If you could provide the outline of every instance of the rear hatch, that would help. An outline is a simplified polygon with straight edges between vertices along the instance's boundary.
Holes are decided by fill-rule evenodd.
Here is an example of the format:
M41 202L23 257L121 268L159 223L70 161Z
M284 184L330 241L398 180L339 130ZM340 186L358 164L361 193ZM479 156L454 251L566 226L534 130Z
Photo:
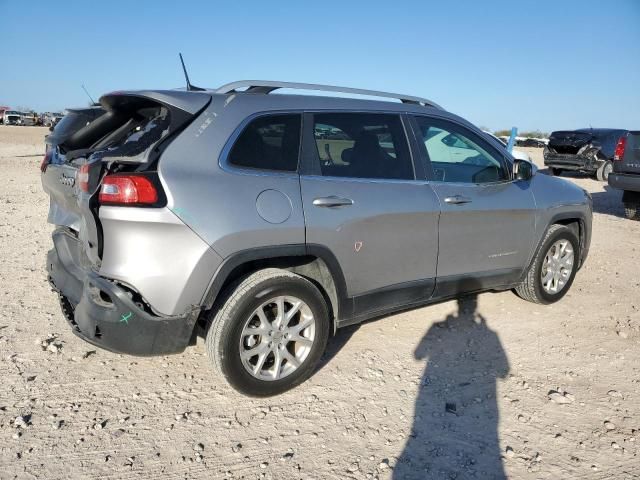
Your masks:
M556 131L551 134L549 139L548 148L551 151L560 154L576 155L584 146L589 144L593 140L593 136L590 132L574 131Z
M174 91L152 91L148 92L116 92L103 96L100 102L105 112L70 134L60 135L60 142L50 142L47 156L55 161L49 162L46 156L43 165L42 182L44 190L50 195L49 223L71 230L81 242L84 254L81 259L85 266L99 267L102 250L102 232L98 214L99 207L98 194L103 179L108 173L133 172L148 176L151 181L159 184L156 170L159 157L171 140L183 129L204 109L211 99L207 93Z

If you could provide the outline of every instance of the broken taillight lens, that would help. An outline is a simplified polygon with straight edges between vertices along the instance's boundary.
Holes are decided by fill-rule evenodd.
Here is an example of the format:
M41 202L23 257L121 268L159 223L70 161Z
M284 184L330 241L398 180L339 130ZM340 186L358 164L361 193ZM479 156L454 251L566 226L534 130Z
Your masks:
M158 192L152 181L147 177L140 175L109 175L104 178L99 195L99 201L101 204L114 205L125 205L129 204L144 205L152 205L158 202Z
M45 174L48 164L50 163L52 150L48 150L44 156L44 157L40 165L40 171Z
M77 180L80 189L84 192L89 192L89 164L83 164L79 169L77 173Z
M622 136L618 141L615 149L614 156L614 160L617 161L621 161L624 156L626 145L626 136Z

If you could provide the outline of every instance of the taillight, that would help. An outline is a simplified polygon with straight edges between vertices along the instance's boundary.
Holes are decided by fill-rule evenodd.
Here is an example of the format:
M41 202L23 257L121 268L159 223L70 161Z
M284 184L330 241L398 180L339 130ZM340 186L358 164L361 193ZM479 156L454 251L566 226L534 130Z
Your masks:
M109 175L104 178L99 195L99 202L102 204L130 204L149 205L157 203L158 199L158 192L154 184L147 177L139 175Z
M624 156L626 145L626 136L622 136L618 141L615 149L614 156L614 160L617 161L621 161Z
M76 179L79 185L79 188L84 192L89 192L89 164L82 164L77 174Z
M43 174L45 172L49 163L51 158L51 154L52 150L48 150L45 154L43 159L40 165L40 170Z

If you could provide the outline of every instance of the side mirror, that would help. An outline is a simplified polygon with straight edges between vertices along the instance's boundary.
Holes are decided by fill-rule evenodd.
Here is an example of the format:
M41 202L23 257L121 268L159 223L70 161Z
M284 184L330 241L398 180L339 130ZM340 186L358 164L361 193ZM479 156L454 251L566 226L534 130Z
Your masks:
M514 178L517 180L527 181L531 179L534 175L534 166L529 162L525 160L515 159L513 167L514 173Z
M50 130L52 132L54 129L53 125L52 127L51 125L49 128L49 132Z

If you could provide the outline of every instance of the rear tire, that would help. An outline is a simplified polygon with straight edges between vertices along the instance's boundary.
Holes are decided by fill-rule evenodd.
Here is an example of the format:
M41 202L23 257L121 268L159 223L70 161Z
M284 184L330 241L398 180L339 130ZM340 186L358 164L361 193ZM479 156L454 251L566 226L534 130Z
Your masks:
M329 313L324 297L313 283L302 277L285 270L270 268L251 274L226 292L224 299L211 322L206 337L207 353L214 366L236 390L247 395L261 397L279 394L305 381L313 372L325 348L330 328Z
M612 162L608 161L606 161L597 169L596 173L596 177L599 181L606 182L608 181L609 174L613 171L613 166Z
M623 191L622 200L624 207L625 213L625 217L632 220L640 220L640 192L627 191Z
M549 169L552 175L555 176L561 176L561 175L563 171L561 168L551 167Z
M530 266L522 283L515 288L516 293L523 299L537 304L550 304L558 301L568 292L575 277L580 256L579 240L573 230L563 225L554 224L550 226L533 261ZM563 258L568 258L568 245L570 245L572 251L571 271ZM557 271L558 280L555 285L556 289L554 292L553 282L556 277L552 272ZM565 245L564 250L560 251L558 245ZM562 252L567 253L567 257L562 257ZM552 278L546 283L545 278Z

